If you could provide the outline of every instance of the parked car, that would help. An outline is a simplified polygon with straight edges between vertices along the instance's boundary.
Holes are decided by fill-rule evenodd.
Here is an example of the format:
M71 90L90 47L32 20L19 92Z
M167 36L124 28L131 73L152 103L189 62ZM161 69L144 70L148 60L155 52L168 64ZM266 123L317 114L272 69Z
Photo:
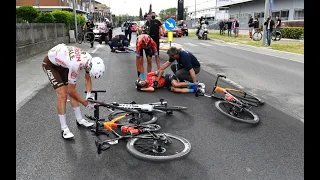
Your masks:
M181 37L182 36L182 32L181 28L177 27L175 27L175 29L173 31L173 36L176 37ZM164 37L167 37L168 31L169 30L165 30L164 33Z

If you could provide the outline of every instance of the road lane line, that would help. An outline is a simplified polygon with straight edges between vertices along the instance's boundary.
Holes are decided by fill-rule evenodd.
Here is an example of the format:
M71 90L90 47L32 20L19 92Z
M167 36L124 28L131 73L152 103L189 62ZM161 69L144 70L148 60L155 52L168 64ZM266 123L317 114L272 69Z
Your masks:
M196 43L204 46L213 46L210 44L200 43Z
M192 46L198 46L198 45L190 43L184 43L184 44Z
M248 51L261 54L275 57L288 60L304 64L304 61L294 59L290 58L291 53L292 55L296 55L300 56L300 54L293 53L289 52L280 51L276 50L272 50L274 51L282 53L289 54L285 57L283 57L276 55L274 55L274 52L270 52L266 51L261 52L254 50L254 47L253 49L249 49L244 47L241 47L237 44L231 43L227 43L229 44L228 48L229 47L242 50L247 51ZM227 45L216 43L214 44L217 45L226 47L225 46Z
M95 53L99 48L103 46L103 45L98 44L97 47L90 53Z

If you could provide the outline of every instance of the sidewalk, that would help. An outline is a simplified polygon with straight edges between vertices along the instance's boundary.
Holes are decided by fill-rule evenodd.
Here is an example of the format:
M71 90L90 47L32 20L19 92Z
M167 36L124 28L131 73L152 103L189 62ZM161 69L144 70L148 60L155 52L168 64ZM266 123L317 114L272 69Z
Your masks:
M304 43L304 40L292 39L282 38L281 41L286 41L297 42ZM247 35L249 36L248 30L239 30L239 34L242 35ZM220 31L221 30L217 30L209 29L209 33L219 33ZM189 32L196 32L196 29L189 29ZM224 32L227 33L227 31Z
M49 82L48 78L42 69L42 62L47 53L47 51L32 57L24 60L17 63L16 64L16 111L35 95L40 90L50 83ZM92 48L90 48L88 44L67 44L70 45L74 45L83 49L88 50L92 50Z

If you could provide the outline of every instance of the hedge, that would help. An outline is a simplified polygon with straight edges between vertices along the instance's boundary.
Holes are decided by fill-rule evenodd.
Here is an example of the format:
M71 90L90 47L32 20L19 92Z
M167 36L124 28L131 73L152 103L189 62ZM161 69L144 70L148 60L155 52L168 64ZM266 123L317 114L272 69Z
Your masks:
M281 33L283 38L294 39L299 39L303 36L304 32L304 28L300 27L282 27L281 29Z
M44 12L40 12L35 8L34 8L30 5L25 5L16 9L16 22L19 23L27 22L32 23L63 23L65 24L67 29L74 29L74 19L73 12L66 11L62 10L55 10L49 13ZM77 22L78 26L82 27L85 23L85 21L86 21L84 17L78 14L77 15Z

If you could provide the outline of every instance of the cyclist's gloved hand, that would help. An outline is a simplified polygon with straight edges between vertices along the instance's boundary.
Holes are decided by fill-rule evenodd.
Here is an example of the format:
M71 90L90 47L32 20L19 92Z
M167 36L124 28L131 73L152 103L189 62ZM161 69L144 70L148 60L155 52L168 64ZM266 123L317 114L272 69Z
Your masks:
M89 104L85 107L88 108L89 110L93 110L95 105L97 104L94 103L87 103Z
M154 81L153 83L153 87L157 87L158 85L158 81Z
M90 99L91 100L95 100L94 97L93 93L92 95L91 92L87 92L86 96L86 100Z

